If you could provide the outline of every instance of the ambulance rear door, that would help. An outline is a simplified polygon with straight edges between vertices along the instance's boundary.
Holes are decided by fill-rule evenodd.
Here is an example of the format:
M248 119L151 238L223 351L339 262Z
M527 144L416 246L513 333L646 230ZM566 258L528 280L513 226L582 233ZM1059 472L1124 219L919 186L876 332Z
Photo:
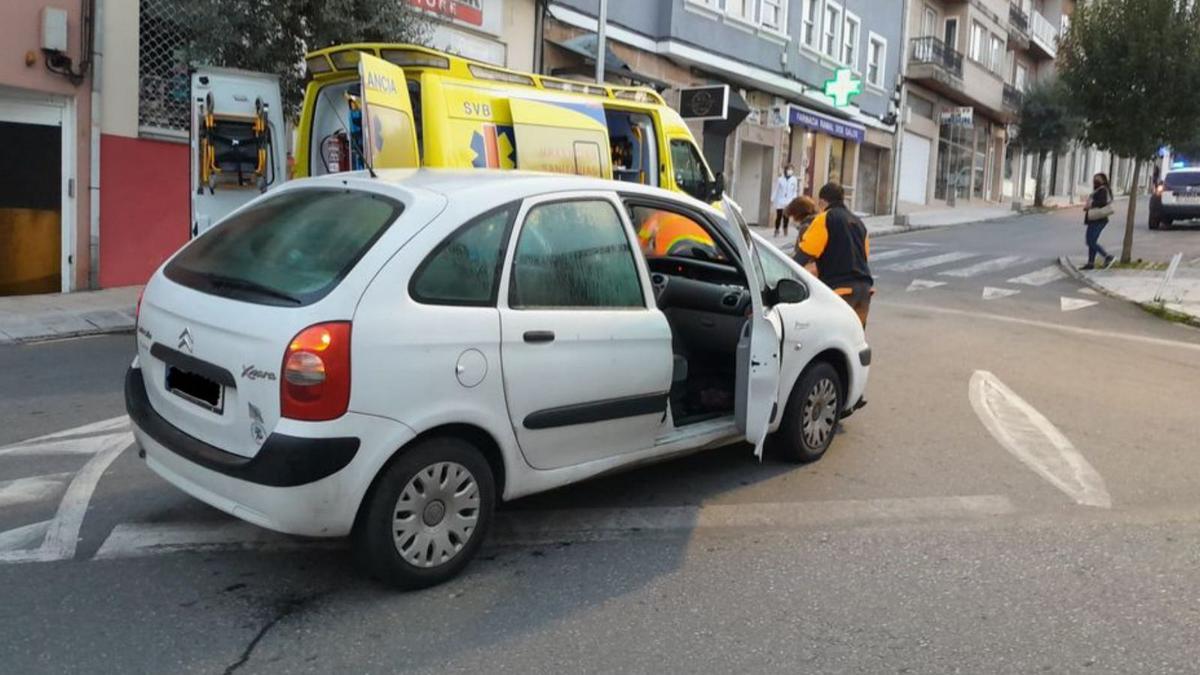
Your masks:
M607 124L603 107L600 103L581 100L512 97L509 101L516 144L517 169L582 175L612 179L611 151Z
M362 96L363 159L374 169L393 168L414 168L419 166L419 152L412 105L403 69L382 59L363 53L359 62L359 73Z

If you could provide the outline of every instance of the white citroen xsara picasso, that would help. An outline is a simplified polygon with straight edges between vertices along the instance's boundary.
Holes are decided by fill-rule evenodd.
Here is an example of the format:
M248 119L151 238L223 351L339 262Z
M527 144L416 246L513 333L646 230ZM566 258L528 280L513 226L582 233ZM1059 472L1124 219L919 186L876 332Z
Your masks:
M183 248L152 277L139 304L136 358L125 380L127 407L148 466L180 489L239 518L281 532L326 538L353 535L356 551L372 573L408 589L438 583L459 572L479 549L498 500L511 500L639 463L744 440L797 461L815 460L830 446L838 421L862 404L871 355L856 316L842 300L771 245L750 232L731 203L721 212L676 193L630 184L559 175L421 171L299 179L247 205Z

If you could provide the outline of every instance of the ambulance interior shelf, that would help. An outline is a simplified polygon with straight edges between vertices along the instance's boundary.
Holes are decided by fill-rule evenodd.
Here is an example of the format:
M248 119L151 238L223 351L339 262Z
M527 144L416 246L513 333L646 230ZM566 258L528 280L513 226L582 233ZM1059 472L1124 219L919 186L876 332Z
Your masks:
M251 116L226 114L214 110L213 94L209 91L202 105L199 129L199 149L200 177L198 192L208 188L210 195L218 187L255 188L264 191L277 180L278 172L275 162L273 125L269 121L269 106L259 98L255 100L255 114Z
M314 175L364 169L365 165L362 158L363 138L361 98L361 87L357 81L324 87L317 97L315 121L312 132L319 141L314 146L320 160L311 165L320 168ZM408 81L408 88L413 107L413 114L419 154L423 154L423 134L418 82Z

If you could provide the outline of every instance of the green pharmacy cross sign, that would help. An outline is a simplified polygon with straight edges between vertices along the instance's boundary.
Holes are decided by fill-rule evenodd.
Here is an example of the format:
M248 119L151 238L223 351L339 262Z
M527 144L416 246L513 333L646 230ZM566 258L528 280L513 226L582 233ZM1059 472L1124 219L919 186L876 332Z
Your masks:
M849 68L841 68L836 70L833 78L824 82L823 93L832 99L836 107L845 107L849 105L851 98L861 93L862 89L862 80L854 77Z

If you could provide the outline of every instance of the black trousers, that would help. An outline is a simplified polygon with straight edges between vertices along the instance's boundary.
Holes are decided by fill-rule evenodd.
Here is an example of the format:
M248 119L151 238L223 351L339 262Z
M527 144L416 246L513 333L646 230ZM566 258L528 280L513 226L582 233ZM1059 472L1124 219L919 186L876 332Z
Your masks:
M775 231L778 232L782 225L783 230L786 235L788 226L788 219L784 214L784 209L776 209L776 215L774 227Z

